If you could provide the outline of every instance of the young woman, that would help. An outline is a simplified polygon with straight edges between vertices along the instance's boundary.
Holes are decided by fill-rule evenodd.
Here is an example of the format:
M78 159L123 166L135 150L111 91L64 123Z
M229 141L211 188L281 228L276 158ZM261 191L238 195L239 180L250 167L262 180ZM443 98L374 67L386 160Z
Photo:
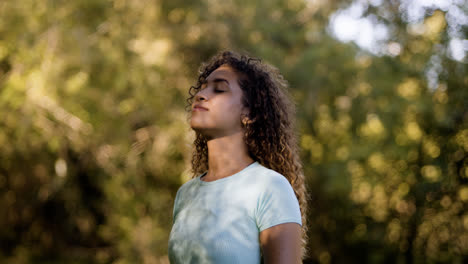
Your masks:
M176 195L173 213L173 224L169 240L169 258L171 263L237 263L241 264L260 263L301 263L306 254L306 223L307 197L302 166L299 156L295 131L295 107L287 88L287 83L275 68L257 59L229 51L218 54L202 66L197 85L190 88L187 108L191 108L190 124L196 135L192 160L193 178L181 186Z

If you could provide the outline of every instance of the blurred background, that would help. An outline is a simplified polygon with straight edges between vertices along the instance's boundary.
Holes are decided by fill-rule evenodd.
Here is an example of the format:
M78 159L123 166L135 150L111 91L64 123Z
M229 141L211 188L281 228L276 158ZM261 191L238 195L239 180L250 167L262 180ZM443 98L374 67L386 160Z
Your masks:
M302 160L312 200L308 217L311 256L305 263L467 263L468 259L468 8L465 0L257 0L196 0L192 1L172 0L43 0L3 0L0 6L0 263L168 263L167 244L172 222L173 199L179 186L189 180L193 135L184 110L189 87L195 83L199 64L224 48L248 52L278 67L288 81L296 102Z

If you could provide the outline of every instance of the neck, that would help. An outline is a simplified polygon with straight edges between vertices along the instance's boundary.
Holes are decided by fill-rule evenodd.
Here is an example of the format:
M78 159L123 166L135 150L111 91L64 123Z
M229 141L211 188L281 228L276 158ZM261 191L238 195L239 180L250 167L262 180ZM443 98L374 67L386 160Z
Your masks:
M220 179L235 174L255 161L249 156L247 146L244 141L242 131L240 131L235 133L217 138L213 138L207 141L208 153L208 163L209 169L207 174L203 178L210 181Z

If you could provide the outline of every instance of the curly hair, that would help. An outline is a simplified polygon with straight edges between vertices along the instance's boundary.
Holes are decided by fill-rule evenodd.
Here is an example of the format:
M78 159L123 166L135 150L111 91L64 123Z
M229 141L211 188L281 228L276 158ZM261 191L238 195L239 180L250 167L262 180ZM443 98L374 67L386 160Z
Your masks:
M254 58L231 51L223 51L214 56L200 67L197 84L189 89L190 96L187 100L186 111L190 111L196 93L201 89L201 85L210 74L219 67L224 64L228 65L239 74L239 84L243 92L242 104L250 110L248 116L241 116L241 125L244 129L244 140L247 146L250 157L264 166L282 174L290 183L300 204L302 223L301 248L301 259L308 257L307 240L307 204L308 198L302 164L299 155L299 148L297 143L296 124L295 116L296 108L294 101L287 90L288 84L277 68L263 62L258 58ZM208 156L207 141L202 134L196 132L192 157L192 178L208 170ZM247 117L250 122L243 122Z

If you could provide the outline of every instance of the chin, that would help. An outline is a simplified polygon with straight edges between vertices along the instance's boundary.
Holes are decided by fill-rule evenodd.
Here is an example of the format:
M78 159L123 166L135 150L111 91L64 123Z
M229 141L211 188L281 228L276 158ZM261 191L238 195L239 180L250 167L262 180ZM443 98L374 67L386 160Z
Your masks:
M207 130L207 128L205 127L195 123L191 123L190 125L193 130L200 133L204 133L202 132Z
M205 127L193 125L191 125L191 128L197 133L202 135L207 139L209 139L213 137L213 129L212 129Z
M201 130L206 129L210 129L210 125L207 125L207 122L205 120L197 118L193 118L193 116L191 120L190 119L190 124L191 128L195 130L195 129L199 129Z

